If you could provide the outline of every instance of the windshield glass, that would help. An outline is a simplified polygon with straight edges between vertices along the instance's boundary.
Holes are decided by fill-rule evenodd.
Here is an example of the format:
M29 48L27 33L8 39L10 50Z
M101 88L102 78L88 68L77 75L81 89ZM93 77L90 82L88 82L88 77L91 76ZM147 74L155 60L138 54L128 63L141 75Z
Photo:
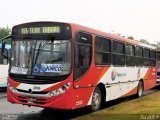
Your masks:
M15 74L31 75L38 76L57 76L66 75L70 73L71 71L71 42L68 40L22 40L17 40L12 42L12 51L11 66L10 73Z

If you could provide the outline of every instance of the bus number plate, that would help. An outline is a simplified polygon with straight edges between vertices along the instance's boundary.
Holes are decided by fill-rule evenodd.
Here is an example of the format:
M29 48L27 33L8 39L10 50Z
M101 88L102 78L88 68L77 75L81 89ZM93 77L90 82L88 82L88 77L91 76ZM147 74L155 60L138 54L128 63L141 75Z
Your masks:
M33 103L37 101L37 99L35 98L28 98L27 101L27 103Z

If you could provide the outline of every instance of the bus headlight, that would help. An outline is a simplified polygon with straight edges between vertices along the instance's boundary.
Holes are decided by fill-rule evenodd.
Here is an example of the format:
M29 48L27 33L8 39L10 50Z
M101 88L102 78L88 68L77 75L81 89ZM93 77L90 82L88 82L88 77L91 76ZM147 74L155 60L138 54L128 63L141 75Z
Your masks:
M55 90L51 92L49 92L49 96L51 97L59 95L67 91L69 88L71 84L72 83L68 83L64 85L56 90Z
M8 83L8 87L12 92L16 93L16 89L12 86L11 87L10 83Z

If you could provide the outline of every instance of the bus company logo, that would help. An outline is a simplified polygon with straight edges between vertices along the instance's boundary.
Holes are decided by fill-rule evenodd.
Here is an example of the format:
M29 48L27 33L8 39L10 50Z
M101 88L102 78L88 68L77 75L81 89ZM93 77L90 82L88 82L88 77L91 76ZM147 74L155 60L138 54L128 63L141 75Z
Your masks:
M40 72L40 68L41 68L40 64L36 64L33 69L33 72L38 73Z
M47 70L47 65L45 64L37 64L33 67L35 68L33 69L35 73L44 72L48 71Z
M39 69L43 72L47 72L48 67L47 64L41 64L41 69Z
M117 70L112 70L111 74L111 78L113 82L116 78L117 77L122 77L126 76L126 73L120 73L115 71Z
M111 79L114 81L116 77L116 71L114 69L111 74Z
M44 72L61 72L62 66L61 64L36 64L33 69L33 72L37 73Z

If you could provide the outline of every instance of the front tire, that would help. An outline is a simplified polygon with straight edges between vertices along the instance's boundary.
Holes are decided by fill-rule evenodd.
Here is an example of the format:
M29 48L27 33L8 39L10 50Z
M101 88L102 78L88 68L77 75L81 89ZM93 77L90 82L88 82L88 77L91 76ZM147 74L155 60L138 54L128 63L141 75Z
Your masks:
M93 94L92 99L91 105L91 109L93 112L99 110L101 106L102 101L102 97L101 92L99 88L100 87L96 87Z
M138 85L137 94L138 99L139 98L143 96L143 82L141 80Z

